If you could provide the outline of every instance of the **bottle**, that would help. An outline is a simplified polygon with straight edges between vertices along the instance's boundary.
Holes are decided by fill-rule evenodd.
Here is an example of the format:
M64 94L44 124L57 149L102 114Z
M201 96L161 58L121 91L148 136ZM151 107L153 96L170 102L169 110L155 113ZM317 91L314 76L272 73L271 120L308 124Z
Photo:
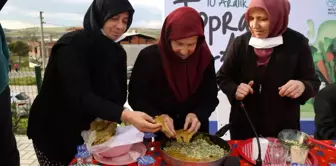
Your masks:
M77 164L92 164L93 158L92 160L92 155L87 148L85 144L77 146L77 152L76 156Z
M139 157L138 160L137 158L138 166L154 166L156 161L155 160L152 156L142 156L144 157Z
M75 156L76 160L76 164L84 164L83 158L80 153L77 153Z
M154 147L153 143L155 140L156 135L154 133L150 133L146 132L148 133L144 133L144 139L143 141L146 147L147 151L153 151L155 150Z
M89 151L85 151L83 154L84 164L92 164L93 160L92 155Z

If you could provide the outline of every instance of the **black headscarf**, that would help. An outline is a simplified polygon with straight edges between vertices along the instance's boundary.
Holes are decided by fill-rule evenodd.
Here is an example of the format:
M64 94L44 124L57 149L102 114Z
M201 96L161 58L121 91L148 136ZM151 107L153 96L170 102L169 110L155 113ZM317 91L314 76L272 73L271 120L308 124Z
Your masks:
M6 3L8 1L6 0L0 0L0 10L2 10L2 9Z
M126 32L131 25L133 17L134 11L133 7L132 6L128 0L94 0L90 6L84 18L84 30L95 33L101 33L101 30L106 21L116 15L123 12L128 12L129 14L128 22L126 30Z

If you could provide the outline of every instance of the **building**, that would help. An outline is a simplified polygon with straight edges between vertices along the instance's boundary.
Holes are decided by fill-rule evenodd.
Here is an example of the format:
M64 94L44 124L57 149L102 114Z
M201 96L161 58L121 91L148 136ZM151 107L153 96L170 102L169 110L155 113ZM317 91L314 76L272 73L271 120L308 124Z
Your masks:
M133 66L140 51L144 48L150 45L155 44L159 41L155 38L144 34L138 33L136 31L132 31L124 34L118 39L118 42L122 45L125 50L127 54L127 66Z
M127 65L129 66L133 66L138 55L141 50L146 47L150 45L155 44L158 42L158 39L149 35L147 35L143 33L138 33L137 31L133 30L134 31L124 33L118 40L118 42L122 45L125 50L127 54ZM66 30L69 32L84 29L81 27L73 27Z
M132 67L140 51L144 48L150 45L155 44L156 44L158 40L154 37L142 33L138 33L135 31L131 31L133 32L127 32L122 35L118 40L117 42L119 42L124 48L127 54L127 65ZM29 57L37 60L42 58L41 53L41 47L40 49L41 42L37 41L30 41L28 43L31 48L31 50L29 53ZM48 40L50 41L45 41L45 46L46 58L48 59L51 53L51 50L53 46L56 42L55 40ZM80 30L84 28L80 27L73 27L66 30L69 32Z
M138 33L134 30L131 32L127 32L122 35L118 40L119 43L123 45L124 44L155 44L157 43L157 39L154 37L147 35L143 33ZM72 27L66 30L69 32L70 32L78 30L82 30L84 28L80 27Z
M142 34L143 33L138 33L135 31L131 31L133 32L128 32L123 34L118 40L118 41L121 45L128 44L155 44L157 43L157 39L148 35Z
M29 57L34 59L38 59L42 57L41 50L41 42L39 41L28 41L28 45L30 46L31 50L29 52ZM51 52L51 50L53 46L56 42L57 41L45 41L44 46L45 44L45 51L46 57L49 57Z

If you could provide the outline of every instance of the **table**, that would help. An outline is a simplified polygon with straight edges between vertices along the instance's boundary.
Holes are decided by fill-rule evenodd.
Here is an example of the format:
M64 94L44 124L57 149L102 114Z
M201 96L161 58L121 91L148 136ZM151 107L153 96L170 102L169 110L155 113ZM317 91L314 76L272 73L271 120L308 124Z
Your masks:
M316 145L311 151L316 157L318 161L318 166L331 166L330 162L331 163L334 163L336 166L336 152L330 150L325 148L325 147L318 145ZM244 141L235 140L231 140L227 142L231 145L232 149L231 156L236 156L240 158L240 165L243 166L252 166L252 164L251 164L243 158L240 157L238 152L237 149L238 145ZM166 166L166 165L160 156L160 152L158 151L151 151L146 154L150 155L156 158L157 162L156 165L159 166ZM333 146L335 146L336 143L336 139L335 141L329 140L322 141ZM154 142L153 144L156 148L154 149L159 149L160 144L159 142ZM76 163L76 159L74 159L71 163L70 165L74 164ZM94 161L94 164L97 164L101 165L106 166L108 165L99 164L97 161ZM127 166L137 166L137 164L135 163Z

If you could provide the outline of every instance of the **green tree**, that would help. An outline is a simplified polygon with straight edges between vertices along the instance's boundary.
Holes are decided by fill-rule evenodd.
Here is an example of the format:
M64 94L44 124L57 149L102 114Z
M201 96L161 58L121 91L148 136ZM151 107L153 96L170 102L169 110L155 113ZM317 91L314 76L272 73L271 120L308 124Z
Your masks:
M13 42L8 45L10 52L14 55L21 57L28 56L28 54L30 50L30 48L28 44L22 41L15 41L17 42Z
M19 59L19 63L21 63L21 57L27 57L29 55L30 47L28 44L22 41L14 41L16 42L12 42L8 44L8 49L9 47L10 52L13 56L17 56Z

